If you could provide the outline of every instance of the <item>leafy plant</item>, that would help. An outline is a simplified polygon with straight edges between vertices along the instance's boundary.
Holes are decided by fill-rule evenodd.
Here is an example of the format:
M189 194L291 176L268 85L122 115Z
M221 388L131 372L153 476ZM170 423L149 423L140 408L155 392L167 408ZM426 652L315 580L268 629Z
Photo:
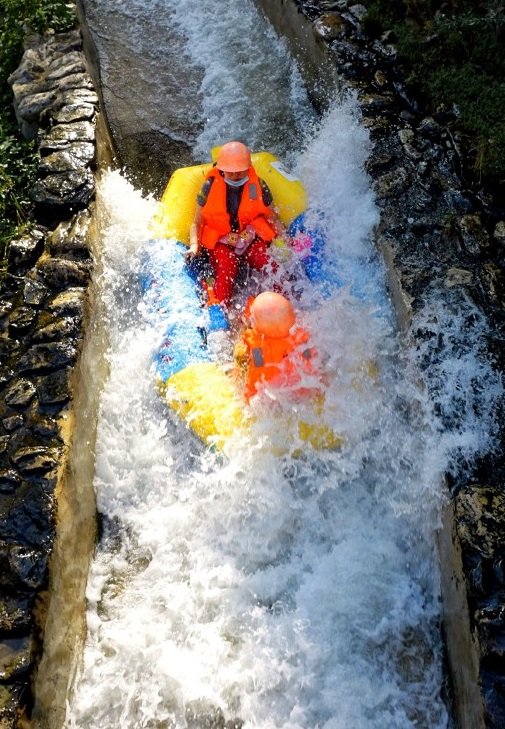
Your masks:
M471 155L476 172L491 184L505 183L505 124L503 111L505 99L505 6L502 0L363 0L368 12L365 24L371 34L379 36L387 30L391 31L408 84L414 93L425 105L427 112L434 113L441 107L457 109L458 125L471 140Z
M9 76L19 64L23 50L23 40L29 31L42 33L50 28L56 31L64 31L76 26L74 6L62 0L0 0L0 267L5 267L5 259L8 242L27 224L31 211L31 202L28 194L35 178L36 164L34 145L21 137L16 121L12 104L12 93L7 81Z
M0 245L3 252L11 237L17 232L19 228L25 225L31 208L28 192L34 181L36 169L36 160L32 144L15 136L1 133L0 142Z

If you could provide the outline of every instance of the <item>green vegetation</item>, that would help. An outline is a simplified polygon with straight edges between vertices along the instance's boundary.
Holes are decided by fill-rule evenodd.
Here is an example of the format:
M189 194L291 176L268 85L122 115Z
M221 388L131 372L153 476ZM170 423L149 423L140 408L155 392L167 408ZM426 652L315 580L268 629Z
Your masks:
M12 105L12 92L6 78L18 67L23 51L23 39L28 32L43 32L51 28L57 31L64 31L76 26L76 19L74 6L61 0L0 0L0 268L5 258L8 243L25 225L31 210L29 191L35 178L36 164L33 144L23 139L19 134Z
M367 31L378 38L388 31L392 42L397 46L399 60L408 86L416 97L420 99L429 113L436 113L439 109L454 110L457 116L456 125L468 138L470 159L475 172L488 183L503 185L505 181L505 6L504 0L362 0L368 11L365 22Z

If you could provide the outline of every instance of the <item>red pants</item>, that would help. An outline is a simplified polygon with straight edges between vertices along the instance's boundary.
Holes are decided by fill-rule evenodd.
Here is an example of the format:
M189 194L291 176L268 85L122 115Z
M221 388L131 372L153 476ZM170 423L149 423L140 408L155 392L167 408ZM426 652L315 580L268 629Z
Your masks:
M241 256L237 256L234 252L232 247L222 243L217 243L214 249L209 251L209 260L214 273L214 293L217 300L228 303L231 297L232 292L237 273L240 265L244 263L256 270L261 270L271 261L267 251L267 244L262 239L255 239Z

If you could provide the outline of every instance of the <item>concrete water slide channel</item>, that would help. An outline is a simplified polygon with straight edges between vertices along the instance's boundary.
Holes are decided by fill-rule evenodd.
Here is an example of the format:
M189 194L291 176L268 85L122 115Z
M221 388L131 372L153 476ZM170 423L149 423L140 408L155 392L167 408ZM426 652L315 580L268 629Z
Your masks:
M89 57L95 60L95 81L100 92L116 159L145 189L158 194L172 170L192 161L191 149L200 128L190 111L199 100L199 74L185 59L181 40L168 22L165 28L153 14L152 23L135 27L135 49L130 46L131 31L123 37L124 25L138 22L134 15L123 15L120 5L108 14L105 23L97 0L81 0L80 13ZM470 631L460 554L454 547L452 515L449 508L440 540L446 609L446 630L450 662L455 688L457 717L461 729L477 729L485 726L481 696L478 690L478 664L474 640ZM322 24L314 26L300 10L296 2L263 2L258 3L265 11L279 34L285 35L306 79L311 97L318 108L323 109L340 84L349 84L349 78L341 81L335 61L327 51L327 42L337 30ZM412 298L404 285L400 268L387 236L377 240L389 265L390 288L401 326L407 328L412 316ZM170 65L160 67L159 56L153 51L168 45L172 48ZM363 95L363 107L367 110L374 101ZM160 97L166 101L160 106Z

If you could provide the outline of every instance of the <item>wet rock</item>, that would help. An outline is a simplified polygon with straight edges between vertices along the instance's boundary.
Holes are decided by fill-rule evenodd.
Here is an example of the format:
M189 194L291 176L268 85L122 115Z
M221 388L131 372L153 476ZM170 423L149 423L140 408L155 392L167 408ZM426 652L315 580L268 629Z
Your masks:
M38 489L39 489L41 494L44 494L49 504L53 502L56 488L59 480L58 469L54 469L43 473L31 474L27 479L27 481ZM51 539L52 541L53 536L52 534Z
M45 70L41 66L40 73L35 73L31 70L29 71L25 69L21 74L20 69L9 76L8 81L12 88L16 104L19 105L25 98L40 92L46 92L49 87L41 77L41 73Z
M412 178L410 173L403 167L399 167L380 176L373 182L373 184L376 194L379 199L384 199L397 196L406 190Z
M26 137L33 137L37 128L37 122L39 118L45 111L53 106L58 96L58 89L54 87L46 91L40 91L31 93L25 87L26 95L20 99L17 108L17 116L23 120L23 130ZM40 88L37 84L34 88Z
M82 318L86 300L86 292L81 288L69 288L55 296L47 305L47 310L56 316L66 316Z
M71 221L60 224L48 238L48 244L49 252L54 256L68 258L74 260L85 260L90 258L90 252L87 240L88 231L90 220L90 215L89 211L85 210L75 216Z
M37 388L38 398L41 405L61 405L68 402L70 398L70 391L69 382L70 370L67 368L38 379L37 384Z
M398 161L397 157L391 154L386 153L379 155L371 155L365 163L365 168L368 173L374 176L381 172L389 171Z
M431 117L425 117L420 123L418 127L418 131L432 139L436 138L440 138L442 131L441 126Z
M381 89L388 85L388 80L384 72L379 69L375 73L373 78L378 87Z
M44 70L44 63L39 49L30 47L25 50L20 66L12 72L8 79L8 83L12 86L16 82L30 82L37 78Z
M28 700L29 691L27 686L26 681L17 681L4 685L0 685L0 729L19 729L20 725L19 717Z
M80 49L81 37L77 36L66 48L54 46L51 39L38 38L39 47L29 48L25 51L20 66L8 79L13 91L15 112L22 132L27 138L34 138L41 124L66 122L71 123L85 119L91 120L98 101L89 76L86 72L84 57ZM76 108L65 111L65 105L72 103L72 99L79 103L79 99L92 105L93 109L84 109L79 112Z
M436 228L436 219L429 219L429 214L433 207L433 202L431 194L425 190L423 186L415 183L410 190L409 199L411 206L411 211L415 214L415 218L419 217L419 223L417 227L427 228L425 227ZM426 220L430 220L428 226L426 226ZM414 224L416 224L416 219Z
M34 436L49 441L53 441L60 431L56 420L46 415L41 415L37 408L31 408L26 414L26 426Z
M92 172L86 169L79 169L50 174L42 179L37 180L32 191L32 198L39 206L54 207L58 208L73 207L82 208L89 204L94 194L94 180Z
M63 123L68 124L73 122L88 121L88 122L93 119L96 112L96 108L94 104L82 102L64 106L64 107L52 114L53 121L57 124Z
M368 12L366 7L362 4L354 4L349 6L349 11L357 18L361 21L366 16L367 12Z
M19 360L19 371L22 373L43 371L50 371L71 365L75 362L77 355L77 348L75 344L64 342L51 342L33 345Z
M0 368L0 391L4 390L6 386L11 383L13 379L15 374L13 370L8 367L4 366Z
M25 80L15 81L12 85L15 101L15 108L19 121L38 121L41 112L54 105L62 92L82 88L92 89L92 84L86 73L77 72L58 79L46 75L32 80ZM36 109L40 106L40 110L37 114Z
M25 673L31 666L34 647L32 636L27 636L20 638L5 638L0 641L0 681L10 681L21 674Z
M331 42L332 53L333 52L338 62L339 69L339 73L345 77L348 77L353 74L353 69L360 66L364 71L369 70L372 74L375 70L374 55L365 49L359 48L354 44L341 37L339 37Z
M505 546L505 493L499 493L493 487L477 484L471 484L458 492L455 498L455 509L458 535L462 543L487 558L500 554Z
M52 495L45 492L35 481L45 473L33 473L10 495L0 494L0 512L3 522L2 536L3 546L0 541L0 584L11 589L38 589L43 586L46 578L47 563L54 534L54 501Z
M80 331L80 320L73 318L65 318L63 319L58 319L41 328L33 334L32 340L37 343L41 342L60 341L73 339L77 339Z
M493 236L500 244L505 244L505 221L499 221L496 225L494 229Z
M505 682L500 671L496 670L482 672L481 679L483 679L485 688L483 694L485 710L486 729L502 729L505 725Z
M472 272L467 270L455 267L448 270L446 276L445 281L445 285L450 288L455 287L463 286L467 286L471 284L473 280L473 276Z
M9 325L8 329L10 337L15 337L19 336L25 332L31 327L35 320L37 315L37 310L32 307L26 306L21 306L12 313L9 319Z
M16 275L22 275L28 271L35 263L43 251L44 245L44 240L43 233L39 230L34 230L32 233L25 235L18 239L11 241L9 246L8 263L8 271Z
M403 145L410 144L414 141L415 137L414 130L407 128L398 130L398 135L400 140Z
M35 396L36 392L36 389L34 385L30 380L22 378L14 382L6 391L4 397L6 403L12 407L24 409L29 405Z
M16 596L10 595L3 596L0 602L0 635L5 636L14 633L21 633L28 634L31 627L32 622L30 614L31 600L29 596L17 594Z
M387 62L391 62L395 61L398 55L397 49L395 45L390 43L385 43L376 39L372 44L374 51Z
M32 589L37 589L43 586L46 581L48 554L24 546L17 545L10 547L9 556L9 561L11 569L13 573L24 587Z
M346 25L342 16L335 12L326 12L314 22L314 29L317 35L326 41L330 41L335 39L344 33L345 33Z
M23 299L25 303L35 306L39 306L46 300L49 289L42 282L28 279L25 284L23 294Z
M65 33L59 33L48 40L48 48L50 51L50 56L53 57L59 55L65 55L77 50L82 52L82 44L80 32L79 30L71 30Z
M501 307L505 307L505 269L494 264L484 264L485 277L490 295Z
M421 159L422 155L420 151L414 146L415 134L412 129L407 128L399 130L398 135L400 140L403 147L404 153L411 159L416 161Z
M459 220L459 227L464 249L473 256L480 256L489 248L490 242L487 232L483 226L479 215L475 214L463 215Z
M55 468L60 461L61 455L61 448L47 448L44 446L27 446L19 449L11 456L11 460L14 466L19 469L21 474L29 474L34 472L47 471Z
M0 413L3 434L0 438L0 582L3 594L0 603L0 633L21 642L0 644L0 680L9 681L8 691L0 682L0 726L17 728L30 692L32 660L40 647L24 645L31 625L34 599L46 586L49 555L54 541L55 491L65 454L59 422L49 415L56 415L70 399L69 379L79 348L73 340L79 339L91 262L85 235L90 215L73 217L68 225L51 233L48 229L88 205L94 194L95 121L98 99L85 68L79 32L33 38L27 46L21 66L10 77L16 112L23 134L38 140L39 155L38 180L33 193L37 217L46 224L11 244L8 263L8 275L4 280L4 303L0 311L0 387L3 391ZM27 373L37 376L33 383Z
M4 493L6 494L11 493L16 490L17 486L21 483L21 478L17 471L11 468L6 469L0 469L0 493Z
M96 151L93 144L86 142L73 142L64 145L59 149L41 158L39 165L39 170L42 175L48 175L63 172L78 171L84 166L94 164Z
M6 301L8 300L0 302L0 321L2 329L5 329L4 325L8 320L9 315L13 308L13 304L12 301Z
M460 190L450 189L443 192L443 202L446 208L447 209L459 213L470 213L473 207L471 202Z
M95 91L91 88L76 88L78 89L67 90L62 93L55 108L58 113L60 109L80 104L90 104L97 108L98 104L98 97Z
M361 108L363 114L372 115L391 110L394 105L394 97L388 93L378 94L362 93L358 96Z
M4 430L8 432L12 432L16 430L22 426L24 422L23 416L19 414L16 414L9 416L2 419L2 423Z
M90 268L89 264L60 258L49 257L39 263L37 270L45 282L54 289L59 290L64 290L70 287L80 286L85 287L89 281L90 275Z
M19 349L19 342L9 337L4 336L0 338L0 365L4 364L7 360L16 355L16 354Z
M83 54L78 51L73 51L63 56L56 58L49 63L48 68L47 79L52 80L50 79L58 80L64 77L76 74L84 74L86 71Z
M47 137L42 137L39 142L39 150L43 158L54 152L72 150L78 150L80 149L79 145L83 145L82 148L83 155L86 150L89 150L90 141L72 141L65 138L58 139Z
M66 142L64 143L81 142L93 143L95 135L95 127L93 123L84 121L65 124L56 124L47 132L41 136L40 146L44 149L49 149L55 143Z
M60 93L71 90L82 89L86 89L93 90L93 84L87 73L76 73L65 77L63 79L53 81L58 84L58 87Z

